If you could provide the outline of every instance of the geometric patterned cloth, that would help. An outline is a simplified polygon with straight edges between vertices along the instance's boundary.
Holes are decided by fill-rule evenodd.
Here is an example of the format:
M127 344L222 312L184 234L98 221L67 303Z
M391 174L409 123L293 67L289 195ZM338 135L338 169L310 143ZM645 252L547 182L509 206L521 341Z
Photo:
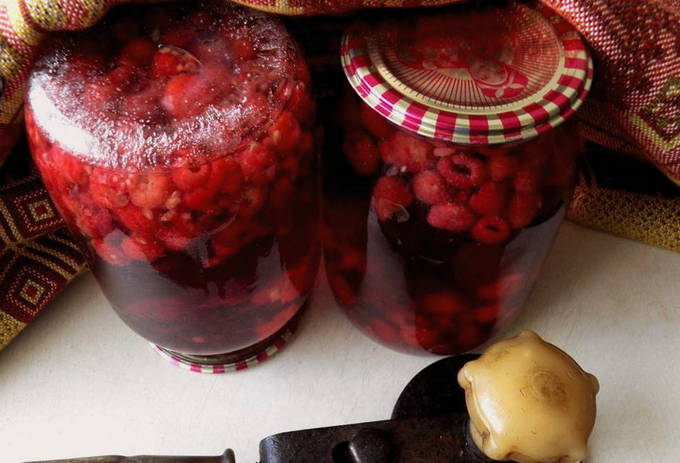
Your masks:
M36 173L32 173L0 189L0 349L7 345L13 337L35 318L71 280L84 271L87 266L84 252L79 243L65 230L63 222ZM19 153L25 160L28 153ZM5 170L15 166L7 165Z
M596 62L596 81L588 102L580 113L587 137L617 153L630 153L653 164L669 178L680 181L680 0L541 0L569 20L587 38ZM29 158L26 146L20 144L0 174L0 206L0 349L39 314L70 281L86 269L86 260L78 242L68 234L38 177L20 162ZM129 0L0 0L0 164L6 158L23 132L22 108L27 76L41 42L49 37L50 31L82 29L95 24L111 7ZM611 172L624 158L600 156L610 162L594 176L586 176L578 188L570 213L570 219L592 227L680 251L680 188L659 175L650 188L640 188L643 167L616 173L626 181L613 181ZM323 13L342 13L363 7L432 6L466 0L234 0L241 3L269 11L293 15L309 15ZM664 182L671 184L660 192L656 186ZM325 37L313 37L311 42L321 42ZM157 0L135 0L136 3L149 3Z

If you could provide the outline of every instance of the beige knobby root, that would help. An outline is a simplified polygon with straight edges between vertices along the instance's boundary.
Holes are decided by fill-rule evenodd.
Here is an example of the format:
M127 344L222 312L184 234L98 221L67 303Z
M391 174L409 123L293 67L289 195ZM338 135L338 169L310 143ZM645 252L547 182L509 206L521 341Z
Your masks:
M584 371L568 354L543 340L533 332L525 331L518 336L493 345L477 360L467 363L458 373L458 382L465 391L467 407L470 415L470 431L474 441L481 451L493 460L502 461L510 460L522 463L577 463L585 459L587 454L587 442L594 425L596 413L596 395L599 390L599 383L594 376Z

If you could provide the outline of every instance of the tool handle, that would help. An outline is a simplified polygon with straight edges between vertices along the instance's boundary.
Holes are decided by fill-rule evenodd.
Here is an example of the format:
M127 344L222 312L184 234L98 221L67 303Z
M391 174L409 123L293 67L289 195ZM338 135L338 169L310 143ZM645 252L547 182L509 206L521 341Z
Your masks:
M229 449L220 456L205 456L201 457L197 456L190 457L176 456L137 456L129 457L110 455L112 456L104 456L80 458L44 461L40 462L26 462L29 463L235 463L235 456L233 450Z

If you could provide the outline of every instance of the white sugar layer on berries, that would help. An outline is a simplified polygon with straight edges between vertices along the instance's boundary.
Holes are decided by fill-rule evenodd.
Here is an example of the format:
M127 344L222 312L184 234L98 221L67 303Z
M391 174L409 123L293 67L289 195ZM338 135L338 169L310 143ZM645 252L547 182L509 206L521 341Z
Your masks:
M29 80L28 102L35 116L36 122L53 142L93 164L112 167L145 169L164 166L199 163L211 158L225 155L258 138L281 111L300 73L298 67L303 66L298 49L282 24L272 17L231 4L206 2L197 4L144 7L135 6L117 8L102 25L85 32L64 34L52 42L39 59Z

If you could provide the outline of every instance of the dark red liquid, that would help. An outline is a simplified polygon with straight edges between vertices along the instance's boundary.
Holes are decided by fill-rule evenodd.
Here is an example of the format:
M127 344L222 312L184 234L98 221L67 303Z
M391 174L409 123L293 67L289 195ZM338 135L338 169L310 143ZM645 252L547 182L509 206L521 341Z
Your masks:
M326 158L326 197L324 241L327 275L336 298L354 323L368 335L387 346L406 352L449 355L467 351L485 342L523 306L564 215L564 205L572 191L580 142L573 126L568 124L521 145L471 149L430 141L395 128L351 95L344 101L343 132L330 135L344 139L344 150ZM328 147L342 145L329 139Z
M158 9L132 7L115 13L102 27L84 34L64 37L39 62L31 80L26 120L34 158L47 187L70 228L90 246L94 274L118 314L133 330L158 345L186 354L216 355L245 349L276 334L297 314L309 294L318 269L320 253L318 176L313 128L313 105L306 66L279 22L236 6L207 3ZM118 37L109 47L86 47L101 34Z

